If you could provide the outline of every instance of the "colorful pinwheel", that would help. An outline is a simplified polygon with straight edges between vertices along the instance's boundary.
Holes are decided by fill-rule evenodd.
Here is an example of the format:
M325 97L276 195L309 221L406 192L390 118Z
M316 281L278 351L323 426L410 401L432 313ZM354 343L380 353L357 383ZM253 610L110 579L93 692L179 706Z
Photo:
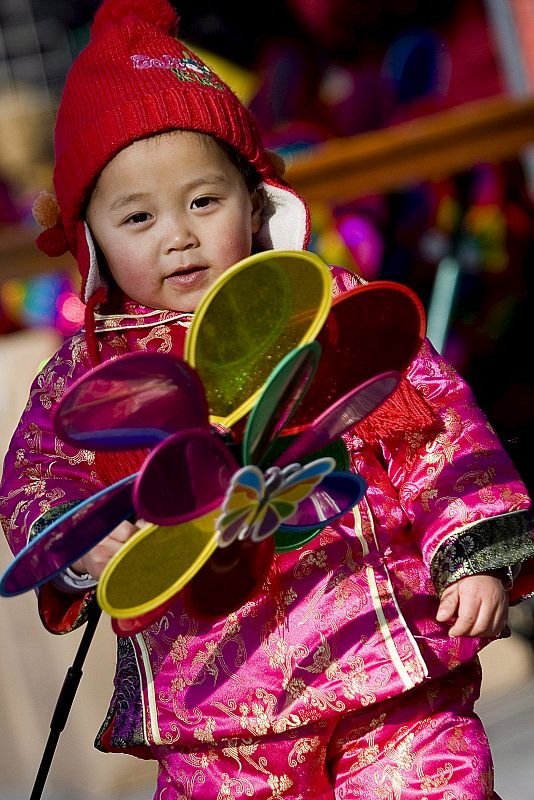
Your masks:
M243 604L264 580L276 549L282 552L300 546L355 505L366 491L361 477L347 471L348 461L340 436L377 407L393 391L420 344L424 331L424 315L419 300L405 287L385 281L363 286L331 302L331 277L326 265L311 253L264 253L241 262L223 275L202 300L187 336L184 361L169 355L144 352L128 354L101 365L72 386L59 405L55 421L57 433L68 443L97 450L152 448L139 471L79 504L46 528L17 556L0 581L0 592L6 596L37 587L82 556L122 520L140 518L148 522L110 561L99 582L97 593L99 604L112 616L115 631L126 635L144 628L185 586L193 609L199 614L220 615ZM249 412L243 435L237 424Z

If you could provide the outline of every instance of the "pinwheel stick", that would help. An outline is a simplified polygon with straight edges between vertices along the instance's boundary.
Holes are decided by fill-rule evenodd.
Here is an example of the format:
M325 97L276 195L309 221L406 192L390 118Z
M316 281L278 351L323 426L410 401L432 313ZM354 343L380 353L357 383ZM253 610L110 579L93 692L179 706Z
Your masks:
M83 672L82 668L101 615L101 609L95 604L90 612L86 628L82 638L72 665L68 668L56 705L50 724L50 731L32 791L29 800L39 800L42 794L61 732L63 731L75 697Z

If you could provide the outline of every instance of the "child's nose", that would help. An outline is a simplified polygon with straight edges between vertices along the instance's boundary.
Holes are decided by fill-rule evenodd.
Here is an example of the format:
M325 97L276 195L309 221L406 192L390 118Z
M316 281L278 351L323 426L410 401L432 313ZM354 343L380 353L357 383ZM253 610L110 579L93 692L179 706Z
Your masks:
M165 248L167 252L187 250L198 245L198 240L194 232L185 222L175 222L170 224L165 236L166 240Z

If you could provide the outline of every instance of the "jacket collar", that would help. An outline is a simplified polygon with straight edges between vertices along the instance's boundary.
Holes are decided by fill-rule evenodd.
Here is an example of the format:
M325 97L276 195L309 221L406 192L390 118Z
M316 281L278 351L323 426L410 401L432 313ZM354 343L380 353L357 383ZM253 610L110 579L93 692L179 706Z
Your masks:
M147 328L162 324L175 323L187 328L191 325L193 314L166 310L160 310L148 308L130 300L126 300L118 313L110 314L95 313L95 329L97 333L104 333L112 331Z

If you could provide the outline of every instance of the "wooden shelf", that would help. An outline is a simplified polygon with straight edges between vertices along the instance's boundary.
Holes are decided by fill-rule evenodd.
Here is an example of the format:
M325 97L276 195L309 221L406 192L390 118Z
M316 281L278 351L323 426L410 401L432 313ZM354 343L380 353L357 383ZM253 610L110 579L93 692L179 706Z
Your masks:
M309 202L335 203L368 194L390 192L427 179L438 180L467 169L477 163L501 161L518 156L528 144L534 143L534 99L521 100L500 96L455 107L449 110L377 131L327 142L302 155L295 155L287 170L287 180Z

